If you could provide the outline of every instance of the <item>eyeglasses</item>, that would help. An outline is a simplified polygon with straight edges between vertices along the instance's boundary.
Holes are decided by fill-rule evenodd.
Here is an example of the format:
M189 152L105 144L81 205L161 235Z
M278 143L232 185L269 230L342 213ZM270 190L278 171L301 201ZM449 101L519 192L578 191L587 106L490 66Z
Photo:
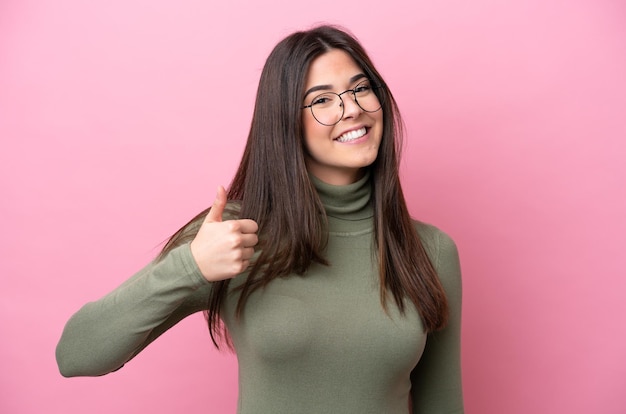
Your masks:
M381 109L382 103L375 93L375 90L381 87L370 84L370 80L365 80L357 84L353 89L349 89L338 94L333 92L326 92L315 97L310 104L302 107L302 109L310 108L313 116L320 124L328 126L336 125L343 117L345 108L342 96L350 91L356 104L365 112L375 112Z

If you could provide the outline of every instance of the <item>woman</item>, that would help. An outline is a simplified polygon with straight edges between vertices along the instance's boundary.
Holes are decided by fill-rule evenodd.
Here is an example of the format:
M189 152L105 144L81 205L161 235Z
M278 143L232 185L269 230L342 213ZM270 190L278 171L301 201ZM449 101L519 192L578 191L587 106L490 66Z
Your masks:
M188 315L204 309L213 341L230 345L238 355L240 378L239 413L407 413L458 413L463 412L460 369L460 273L456 247L450 238L432 226L410 220L398 176L398 152L402 124L393 96L359 43L344 31L326 25L287 36L270 54L261 75L252 124L243 158L227 194L220 186L213 207L202 212L172 236L157 259L103 299L86 305L69 320L57 349L57 361L63 376L102 375L120 368L165 331Z

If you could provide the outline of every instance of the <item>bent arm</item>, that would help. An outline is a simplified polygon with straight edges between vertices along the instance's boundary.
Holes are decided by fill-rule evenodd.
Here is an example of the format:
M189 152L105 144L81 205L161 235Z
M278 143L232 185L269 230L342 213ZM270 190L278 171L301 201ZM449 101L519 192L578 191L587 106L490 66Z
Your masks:
M156 338L185 317L198 311L205 309L211 286L203 277L194 261L187 243L174 249L160 261L151 263L110 293L99 300L85 304L67 323L56 349L56 356L59 369L64 377L80 376L100 376L119 369Z
M443 330L429 334L424 352L418 364L411 373L413 410L413 414L462 414L464 410L462 390L461 365L461 303L462 297L461 274L458 253L455 243L444 233L438 231L434 238L436 240L437 252L433 262L446 293L450 311L448 324Z

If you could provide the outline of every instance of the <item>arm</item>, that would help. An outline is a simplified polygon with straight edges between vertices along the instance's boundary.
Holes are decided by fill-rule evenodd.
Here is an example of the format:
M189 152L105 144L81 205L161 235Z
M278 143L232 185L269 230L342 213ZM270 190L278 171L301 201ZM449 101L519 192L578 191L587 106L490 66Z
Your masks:
M151 263L109 294L97 301L88 303L72 316L66 325L56 350L56 358L62 376L95 376L107 374L120 368L162 333L190 314L205 309L211 285L201 274L193 258L188 243L176 248L160 261Z
M173 248L160 260L156 260L133 276L114 291L97 301L86 304L68 321L56 350L57 361L61 374L65 376L100 376L119 369L165 331L190 314L207 308L212 282L234 277L245 270L248 266L258 240L256 233L258 226L254 221L247 219L221 220L227 202L225 189L220 186L215 202L199 227L192 241ZM195 218L188 225L193 227Z
M424 352L418 364L411 373L412 387L413 414L460 414L464 413L462 386L460 352L461 316L461 300L462 296L460 267L458 253L455 243L445 234L435 229L432 235L434 250L431 259L446 292L450 310L449 323L443 330L429 334Z

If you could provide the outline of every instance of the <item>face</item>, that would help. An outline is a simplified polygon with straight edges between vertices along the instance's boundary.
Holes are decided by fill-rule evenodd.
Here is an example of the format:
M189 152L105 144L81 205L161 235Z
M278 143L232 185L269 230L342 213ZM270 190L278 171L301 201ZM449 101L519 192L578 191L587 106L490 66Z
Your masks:
M309 108L304 109L303 119L305 146L305 161L309 172L324 182L335 185L345 185L357 181L364 174L364 168L372 164L376 159L383 132L383 116L382 109L375 112L366 112L355 102L353 93L348 92L341 95L344 107L344 114L337 124L330 126L323 125L316 120ZM315 97L326 92L341 93L356 86L367 79L364 72L345 51L334 49L313 60L306 78L305 93L303 106L310 105Z

